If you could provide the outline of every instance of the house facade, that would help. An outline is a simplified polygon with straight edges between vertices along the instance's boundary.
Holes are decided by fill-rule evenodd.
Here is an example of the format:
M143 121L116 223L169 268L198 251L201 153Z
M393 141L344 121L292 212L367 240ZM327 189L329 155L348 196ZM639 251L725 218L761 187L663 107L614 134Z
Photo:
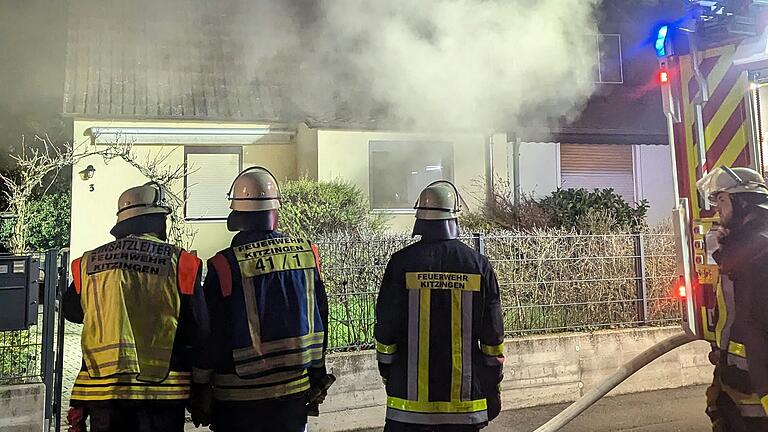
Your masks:
M348 180L368 194L372 212L388 213L392 230L409 230L414 218L412 207L422 186L442 177L454 181L464 195L483 196L483 178L504 178L525 192L543 196L560 187L613 187L629 201L650 200L652 223L664 219L672 208L670 161L657 87L638 94L637 84L653 76L629 66L624 53L636 40L614 28L595 35L595 51L603 60L595 78L601 88L578 122L546 134L508 132L495 134L389 130L370 122L340 118L318 121L302 114L282 93L280 87L253 77L238 58L244 44L226 32L219 21L201 21L195 31L156 44L143 30L152 24L132 16L132 10L120 2L84 0L71 2L67 51L64 114L73 119L75 142L88 142L97 146L120 140L131 142L139 159L159 157L169 166L186 166L189 172L175 193L185 197L184 220L198 232L192 247L204 258L229 245L232 234L226 231L227 192L239 170L259 164L270 169L278 179ZM118 159L108 163L96 156L79 161L73 170L71 251L74 257L111 239L108 233L114 223L117 198L123 190L147 181L137 169ZM121 26L112 25L104 16L121 16ZM83 180L78 173L92 166L93 176Z

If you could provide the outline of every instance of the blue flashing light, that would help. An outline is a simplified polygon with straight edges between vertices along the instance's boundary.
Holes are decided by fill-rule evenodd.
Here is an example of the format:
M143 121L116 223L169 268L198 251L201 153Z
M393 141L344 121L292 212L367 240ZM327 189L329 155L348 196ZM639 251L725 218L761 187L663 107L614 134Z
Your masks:
M656 53L658 57L666 57L667 55L666 43L669 30L669 25L663 25L658 29L657 37L655 43L655 47Z

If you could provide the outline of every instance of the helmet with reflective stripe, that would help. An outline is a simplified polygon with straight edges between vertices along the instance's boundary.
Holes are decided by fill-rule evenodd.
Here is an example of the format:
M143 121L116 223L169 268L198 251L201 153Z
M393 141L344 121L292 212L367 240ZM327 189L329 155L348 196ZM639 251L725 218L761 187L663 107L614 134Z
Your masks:
M416 218L423 220L442 220L455 219L459 216L457 214L461 209L462 200L455 185L449 181L445 180L439 180L430 184L422 190L414 207L416 210Z
M248 212L254 212L280 209L280 195L279 186L277 181L270 171L263 167L255 166L242 171L234 181L228 194L228 198L231 202L230 209L237 211Z
M117 223L136 217L144 215L157 214L162 214L166 215L171 213L171 209L166 203L164 187L155 182L148 182L146 184L128 189L121 194L118 200Z
M716 198L718 193L725 192L730 194L749 193L754 193L768 196L768 189L762 176L757 172L749 168L745 168L741 167L733 168L722 166L709 173L697 182L697 187L701 194L708 199L711 204L716 204Z

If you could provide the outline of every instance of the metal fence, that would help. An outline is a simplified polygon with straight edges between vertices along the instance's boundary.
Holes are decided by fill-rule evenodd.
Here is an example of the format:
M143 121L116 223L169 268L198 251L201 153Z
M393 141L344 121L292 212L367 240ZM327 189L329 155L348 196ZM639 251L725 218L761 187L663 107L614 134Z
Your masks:
M32 254L39 262L40 273L38 277L39 288L36 323L25 330L7 331L0 331L0 385L35 383L42 383L46 386L45 399L45 414L46 424L60 424L60 401L62 376L63 320L57 306L67 282L68 251L61 254L54 249L45 253Z
M43 381L42 373L44 308L41 304L38 308L38 314L36 324L25 330L11 331L0 331L0 384L35 383ZM43 270L45 266L45 254L33 254L33 257L39 261L41 272L40 278L41 286L44 280ZM42 298L43 290L41 289L40 298Z
M566 235L536 235L500 235L467 237L462 240L488 257L494 267L499 283L506 335L510 336L571 331L590 331L599 329L680 323L681 316L678 298L674 298L675 262L674 239L670 234ZM329 298L329 345L336 350L365 349L373 346L373 333L375 300L387 261L392 253L412 242L410 238L396 237L357 240L340 237L318 242L321 252L324 279Z

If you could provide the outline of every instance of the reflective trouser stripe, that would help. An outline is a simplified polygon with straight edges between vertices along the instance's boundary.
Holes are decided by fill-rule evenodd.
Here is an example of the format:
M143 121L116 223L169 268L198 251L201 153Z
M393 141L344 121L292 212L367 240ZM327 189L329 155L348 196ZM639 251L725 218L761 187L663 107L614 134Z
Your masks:
M418 356L418 394L417 398L420 402L429 400L429 359L430 337L431 289L423 289L418 291L420 295L419 314L419 335L418 339L419 343Z
M451 391L451 400L454 401L460 400L463 374L462 373L463 368L462 353L462 322L461 318L462 314L462 306L461 297L462 291L454 289L451 293L451 328L452 358Z
M419 346L419 325L420 303L420 292L417 290L408 290L409 301L408 320L408 339L407 386L407 397L411 400L416 400L418 396Z
M310 386L308 377L306 375L299 379L286 382L277 382L273 384L266 384L261 387L222 387L214 386L214 398L218 400L239 401L268 399L285 396L302 392L307 391Z
M166 379L159 383L150 383L138 381L135 374L118 375L106 378L93 378L86 372L80 372L77 377L72 392L71 399L89 401L112 400L180 400L188 399L191 374L187 372L177 372L171 371Z

